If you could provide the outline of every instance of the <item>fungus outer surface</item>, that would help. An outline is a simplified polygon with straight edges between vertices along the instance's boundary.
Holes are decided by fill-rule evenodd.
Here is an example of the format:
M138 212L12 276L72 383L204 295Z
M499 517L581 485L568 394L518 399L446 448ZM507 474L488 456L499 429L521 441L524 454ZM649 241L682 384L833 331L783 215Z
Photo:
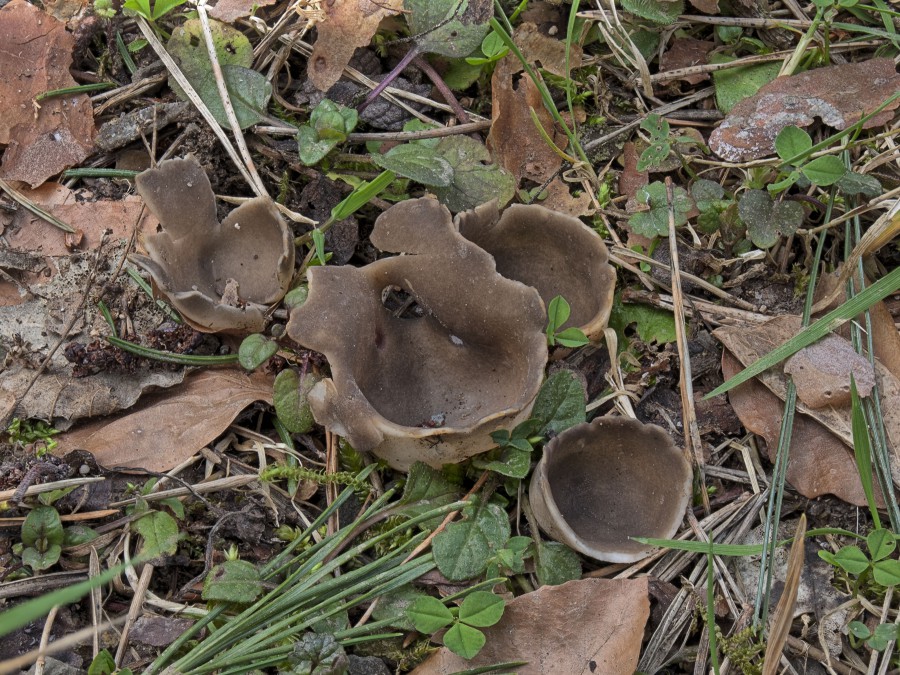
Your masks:
M407 254L378 260L363 267L314 267L309 270L309 297L305 304L293 310L286 330L297 343L327 355L333 377L318 384L309 395L316 421L347 437L356 450L375 452L396 468L407 469L416 459L436 466L459 461L493 446L489 433L526 418L542 380L547 357L544 307L536 290L497 274L491 256L455 231L449 211L431 198L402 201L378 217L370 241L382 250ZM399 288L417 305L417 312L392 310L383 303L384 293Z
M136 177L137 191L160 222L160 232L146 236L144 244L150 256L132 255L130 259L151 274L156 286L193 327L204 332L252 332L262 330L265 324L264 311L266 305L279 301L287 291L293 272L295 255L292 234L268 198L254 198L237 207L220 224L216 217L215 197L206 174L193 155L185 159L168 160Z
M691 468L668 434L660 427L625 418L598 418L592 422L574 426L553 439L544 449L544 455L533 475L530 491L531 500L538 523L550 536L591 557L609 562L634 562L648 555L653 549L628 538L633 537L671 538L681 522L691 494Z
M581 328L588 337L595 338L606 327L612 306L615 283L615 271L609 263L609 254L601 238L577 218L549 210L539 205L512 205L499 215L495 201L458 215L455 222L461 234L484 249L495 258L497 271L504 276L535 287L546 305L556 296L563 296L571 307L570 325Z

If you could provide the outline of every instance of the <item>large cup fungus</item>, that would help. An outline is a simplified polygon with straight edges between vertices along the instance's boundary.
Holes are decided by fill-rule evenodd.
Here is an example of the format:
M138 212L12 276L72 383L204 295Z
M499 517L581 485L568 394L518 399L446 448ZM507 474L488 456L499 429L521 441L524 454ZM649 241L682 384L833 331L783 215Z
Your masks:
M266 306L279 301L287 291L293 274L295 257L293 235L268 198L251 199L234 210L219 224L216 214L215 197L206 174L193 156L184 159L168 160L136 177L137 190L162 225L159 232L145 236L144 245L150 256L133 255L129 258L150 273L157 288L193 327L202 332L250 333L264 329Z
M672 538L681 522L691 495L691 467L664 429L632 419L602 417L566 430L547 444L532 477L529 494L535 517L543 530L553 538L590 557L611 562L634 562L649 554L653 548L634 541L630 537Z
M570 324L581 329L591 339L597 338L606 326L613 303L615 272L610 264L607 248L599 236L577 218L550 210L538 205L513 205L500 214L495 200L457 216L456 223L461 234L495 257L497 271L504 276L535 287L546 305L556 296L562 296L571 306Z
M306 303L292 311L287 330L292 339L327 356L332 376L316 385L308 396L316 421L345 437L357 450L373 452L403 471L419 460L434 466L457 462L493 447L490 432L511 427L527 417L539 388L547 358L544 307L536 289L500 276L490 255L455 230L449 211L431 198L403 201L377 218L370 241L381 250L407 253L359 267L313 267L308 271L309 295ZM421 311L409 318L385 306L383 295L393 289L403 290Z

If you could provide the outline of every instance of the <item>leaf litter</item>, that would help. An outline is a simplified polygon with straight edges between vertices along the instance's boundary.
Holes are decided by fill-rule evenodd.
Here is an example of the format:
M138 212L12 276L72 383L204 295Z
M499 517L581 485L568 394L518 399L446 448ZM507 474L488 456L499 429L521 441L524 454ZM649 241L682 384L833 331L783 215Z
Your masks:
M533 81L504 39L505 23L487 1L300 3L292 8L223 1L210 10L213 41L245 140L234 153L260 174L260 186L247 187L162 69L133 22L98 0L91 15L62 7L69 29L20 0L0 8L0 31L23 24L30 39L3 71L33 75L29 88L0 89L5 128L0 226L4 323L0 407L12 415L0 460L1 503L18 523L38 504L61 516L46 544L68 537L57 551L29 534L27 553L0 547L3 580L40 566L82 569L85 547L68 518L96 519L104 557L131 519L130 553L154 549L144 602L166 614L207 599L245 604L262 586L265 567L292 537L306 556L302 529L324 508L323 527L306 533L314 538L355 537L354 510L370 495L407 483L397 513L424 518L425 530L366 521L376 535L372 556L317 560L333 589L350 579L389 579L400 602L364 602L314 625L324 636L293 626L280 659L301 665L320 658L338 669L363 659L409 671L441 642L425 673L526 659L519 672L654 672L664 662L673 673L705 670L711 659L755 653L742 623L755 593L753 578L736 587L716 548L716 580L703 609L706 555L660 550L631 567L601 565L542 535L529 507L527 479L551 440L594 416L635 416L660 427L678 443L696 423L704 450L695 490L708 489L712 513L695 507L681 538L736 542L756 522L778 438L788 372L801 393L787 473L786 512L800 505L817 524L866 531L876 516L841 505L872 505L858 479L846 394L851 369L861 392L878 390L889 445L897 442L896 299L874 308L875 368L842 337L829 337L710 404L701 395L797 331L799 302L825 218L830 184L838 189L832 219L859 204L864 227L896 181L889 139L877 133L892 117L893 103L847 140L848 168L798 155L796 166L730 164L771 154L780 130L791 124L809 129L807 150L833 129L846 129L895 93L897 73L870 43L888 44L892 33L870 8L854 8L853 23L820 24L835 58L812 42L807 62L760 62L799 39L764 14L751 28L682 19L675 34L669 28L684 4L649 0L623 2L614 14L534 1L512 20L512 39L536 75ZM414 234L434 223L410 224L397 257L377 251L371 223L392 203L430 195L455 213L531 201L581 218L581 236L607 239L624 301L576 341L559 308L579 304L540 290L549 323L534 320L543 353L528 369L553 373L519 418L485 438L486 453L450 470L411 464L409 474L372 466L341 437L344 413L325 419L318 396L343 367L288 338L317 305L308 280L355 269L387 270L421 256ZM106 178L95 167L137 168L192 152L213 192L232 202L267 191L287 218L282 239L296 255L235 340L218 323L205 335L177 322L178 302L162 275L144 289L117 268L127 254L150 250L163 229L145 207L167 202L198 229L186 246L197 260L214 259L231 240L221 224L245 224L204 191L198 213L165 185L158 198L133 196L127 173ZM388 351L402 375L418 349L416 329L435 319L446 368L482 343L433 310L447 293L477 333L473 307L497 299L433 264L416 275L374 276L371 309L400 328L388 338L364 322L347 349L381 366ZM218 123L229 128L199 22L173 3L128 3L129 11L146 14ZM822 657L837 668L876 653L838 639L850 617L833 613L846 580L822 559L806 559L796 611L823 626ZM407 631L418 598L439 604L446 631L368 647L343 634L368 618ZM550 253L566 229L550 218L540 244L522 244L520 272L505 271L498 242L496 270L515 279L574 267ZM669 210L664 179L674 182L675 234L685 292L691 339L677 345L672 314ZM252 374L228 366L193 372L122 350L107 340L159 357L234 359L248 329ZM449 418L441 412L412 419L422 458L435 464ZM211 647L201 662L231 668L228 620L184 655ZM45 482L84 475L105 485L79 506L79 492L34 494ZM446 394L441 374L419 378L402 396L420 404ZM480 367L472 378L527 389L503 359ZM354 372L367 394L391 404L383 368ZM77 229L68 237L14 202L27 198ZM354 312L336 301L311 318L332 332ZM228 275L213 296L245 309L244 283ZM111 93L77 93L34 100L47 91L77 83L116 87ZM170 626L143 641L150 660L188 624ZM868 261L876 279L897 265L894 252L886 246ZM364 107L368 83L359 73L398 90ZM506 610L495 625L473 611L485 597ZM784 654L814 646L813 631L793 631ZM728 348L718 374L716 346L699 338L714 326ZM269 275L277 267L266 248L250 266ZM233 258L252 260L252 234L233 247ZM205 282L177 263L184 291ZM461 253L458 235L428 255ZM119 645L141 643L144 628L136 623ZM47 133L75 141L47 153ZM694 393L678 381L689 355ZM145 480L143 472L176 472L177 490L169 478ZM30 150L51 155L31 166L19 158ZM427 557L413 547L431 532L435 537ZM666 82L664 73L684 67L697 71ZM719 3L697 1L693 6L716 16ZM846 41L856 24L871 42ZM276 24L293 46L268 39ZM864 611L874 629L878 597ZM78 164L86 171L44 182ZM343 124L318 123L319 108ZM435 297L421 292L424 284L444 287ZM514 317L515 301L493 310ZM766 442L761 463L752 433ZM57 352L37 377L42 361L58 343ZM100 654L91 669L116 663ZM890 506L876 486L874 506ZM801 597L811 574L813 601ZM742 18L746 2L727 9ZM832 245L825 266L841 257ZM451 507L460 515L441 526Z

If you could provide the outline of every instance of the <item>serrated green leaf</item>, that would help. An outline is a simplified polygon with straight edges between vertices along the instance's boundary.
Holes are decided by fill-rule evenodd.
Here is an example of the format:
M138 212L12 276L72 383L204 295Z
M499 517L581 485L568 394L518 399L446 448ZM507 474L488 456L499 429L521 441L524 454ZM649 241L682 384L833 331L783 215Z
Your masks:
M294 369L289 368L282 371L276 376L274 384L273 401L277 417L289 432L298 434L307 433L313 428L315 422L307 398L310 391L320 379L312 373L306 373L302 379Z
M446 187L451 186L454 175L454 169L439 153L436 147L431 147L417 143L407 143L393 148L383 155L375 153L371 155L371 159L376 165L427 186Z
M499 505L491 503L485 504L476 499L476 503L467 505L463 512L465 516L464 520L451 523L434 538L432 548L438 568L447 579L455 581L468 579L483 573L490 559L504 546L510 535L510 525L506 514Z
M545 435L550 432L557 434L569 428L586 420L586 408L584 387L575 374L567 370L560 370L550 376L543 384L536 398L531 415L532 419L538 420L541 425L541 434Z
M505 601L501 597L487 591L474 591L465 597L460 607L459 620L467 625L477 627L486 627L494 625L501 619L505 609Z
M626 11L653 22L664 25L669 25L675 22L680 15L684 13L684 0L621 0L622 8Z
M564 544L557 542L545 542L541 541L535 551L535 572L541 585L559 585L581 577L582 572L581 561L577 554Z
M205 579L202 597L206 601L229 602L239 604L250 604L258 597L262 590L262 583L258 568L248 561L240 560L227 560L212 569Z
M844 164L838 157L831 155L826 155L814 159L804 165L801 170L806 177L813 183L822 187L829 186L837 182L846 174L847 170Z
M453 613L439 600L431 596L421 596L412 602L407 611L407 615L416 630L424 634L430 635L450 624L454 620Z
M789 125L781 130L776 137L775 142L775 148L778 155L783 161L796 156L804 154L812 148L813 144L812 139L806 131L795 126Z
M636 193L636 200L638 204L648 206L649 210L636 212L628 220L629 227L636 233L651 238L658 236L668 236L668 213L666 187L663 183L657 181L638 189ZM675 187L673 191L673 203L675 214L675 227L683 225L687 222L687 215L693 207L693 201L683 188Z
M886 587L900 584L900 560L892 559L878 561L874 563L873 576L876 582L881 585Z
M143 545L140 550L141 554L154 558L164 555L174 555L177 550L179 531L177 523L174 518L165 512L157 511L151 511L132 523L132 527L143 539Z
M451 651L465 659L472 659L480 652L486 641L484 634L479 630L461 623L455 623L445 634L443 640L446 647Z
M240 365L247 370L254 370L260 366L278 351L278 344L264 335L258 333L249 335L242 341L238 351Z
M625 329L634 324L635 329L640 340L646 344L656 343L661 345L674 342L676 338L674 316L670 311L641 304L631 303L625 304L621 303L621 294L616 293L608 325L616 331L618 339L618 347L620 351L625 350L628 345L628 338L625 334Z

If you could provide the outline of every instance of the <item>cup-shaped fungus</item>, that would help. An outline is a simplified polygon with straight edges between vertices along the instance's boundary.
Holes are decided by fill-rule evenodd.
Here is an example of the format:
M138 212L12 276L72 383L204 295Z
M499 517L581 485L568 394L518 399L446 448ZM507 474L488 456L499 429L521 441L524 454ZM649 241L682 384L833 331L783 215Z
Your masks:
M194 328L201 332L257 333L264 328L266 306L279 301L287 291L293 274L295 254L292 234L269 198L254 198L235 208L220 224L216 216L215 197L207 176L195 158L191 156L185 159L168 160L136 176L137 191L160 222L160 230L145 237L143 244L150 256L134 254L130 258L150 274L156 287Z
M613 303L615 272L610 264L607 248L599 236L577 218L550 210L538 205L512 205L499 215L496 200L457 215L456 224L461 234L484 249L495 258L497 271L504 276L535 287L546 305L556 296L562 296L571 306L569 325L580 328L591 339L598 337L606 326Z
M674 535L682 519L691 494L691 467L668 434L660 427L625 418L599 418L591 422L572 427L549 442L534 472L530 486L529 498L538 524L551 537L590 557L611 562L634 562L649 554L653 548L634 541L630 537L670 538Z
M497 274L492 256L457 233L448 210L432 199L422 198L399 203L377 218L370 241L381 250L407 254L381 259L362 267L313 267L308 270L309 294L306 303L292 311L287 330L290 337L303 346L324 353L331 365L331 378L319 382L308 395L316 421L346 438L359 451L372 451L397 469L407 469L417 460L436 466L457 462L494 446L489 433L513 426L527 417L539 388L547 358L544 307L536 290ZM387 307L384 298L398 288L406 299L399 307Z

